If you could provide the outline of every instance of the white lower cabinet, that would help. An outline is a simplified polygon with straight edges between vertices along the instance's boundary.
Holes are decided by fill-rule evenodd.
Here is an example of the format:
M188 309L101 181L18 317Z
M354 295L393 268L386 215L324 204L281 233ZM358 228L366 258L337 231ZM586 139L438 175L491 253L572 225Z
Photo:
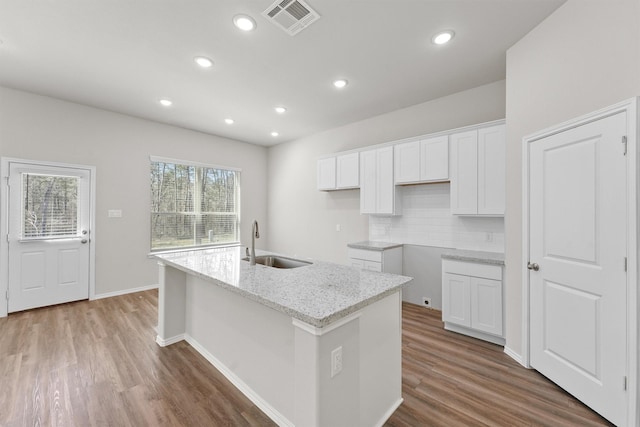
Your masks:
M502 266L450 260L446 259L442 263L442 271L443 319L446 329L461 333L498 344L504 345Z
M372 271L398 274L402 274L402 246L393 248L381 250L372 250L356 248L348 248L349 264L354 267Z

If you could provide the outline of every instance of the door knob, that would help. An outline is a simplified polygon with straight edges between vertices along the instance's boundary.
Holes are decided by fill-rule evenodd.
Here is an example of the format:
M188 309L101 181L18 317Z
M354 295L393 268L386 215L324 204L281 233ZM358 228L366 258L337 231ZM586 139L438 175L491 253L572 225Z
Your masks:
M528 270L539 271L539 265L536 263L530 263L530 261L527 265Z

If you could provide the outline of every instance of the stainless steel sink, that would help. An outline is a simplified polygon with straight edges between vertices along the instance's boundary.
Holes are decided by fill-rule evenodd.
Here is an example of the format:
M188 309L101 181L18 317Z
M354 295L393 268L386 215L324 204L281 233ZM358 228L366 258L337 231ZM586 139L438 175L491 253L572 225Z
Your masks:
M280 256L266 255L261 256L255 256L256 264L260 264L265 266L282 269L289 269L301 267L313 264L311 262L294 259ZM245 261L250 261L249 257L244 257L246 258L241 258Z

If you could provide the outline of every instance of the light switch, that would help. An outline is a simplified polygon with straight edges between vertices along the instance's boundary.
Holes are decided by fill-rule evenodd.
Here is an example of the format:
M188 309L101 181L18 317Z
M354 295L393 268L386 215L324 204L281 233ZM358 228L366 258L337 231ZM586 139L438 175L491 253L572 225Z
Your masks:
M116 209L108 210L108 217L113 218L118 218L122 217L122 210Z

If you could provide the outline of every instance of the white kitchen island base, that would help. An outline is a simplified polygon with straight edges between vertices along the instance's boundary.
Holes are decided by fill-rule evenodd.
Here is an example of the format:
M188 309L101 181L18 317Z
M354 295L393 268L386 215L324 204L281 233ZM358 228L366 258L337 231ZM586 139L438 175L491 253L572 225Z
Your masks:
M294 426L381 426L402 402L401 391L401 293L400 289L323 327L316 327L237 293L216 285L209 279L161 263L160 272L158 344L164 346L184 339L208 360L254 403L279 425ZM342 349L342 371L332 377L332 351Z

